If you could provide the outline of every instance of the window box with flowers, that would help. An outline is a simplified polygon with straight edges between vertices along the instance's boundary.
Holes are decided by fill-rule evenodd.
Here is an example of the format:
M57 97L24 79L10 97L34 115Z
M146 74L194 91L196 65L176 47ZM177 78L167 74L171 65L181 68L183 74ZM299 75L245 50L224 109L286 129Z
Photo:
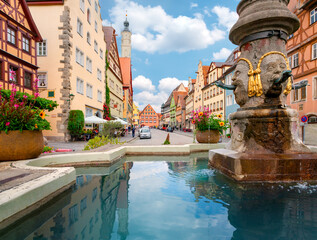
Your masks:
M29 94L17 91L16 86L13 82L11 85L11 90L2 89L0 85L0 144L1 148L0 155L0 161L10 161L34 158L39 156L43 152L44 144L42 130L50 130L50 123L45 118L45 110L51 111L58 106L56 102L39 97L37 86L38 79L35 79L34 84L35 93L34 96ZM11 78L14 78L14 71L10 71Z
M210 113L212 112L207 109L208 110L202 111L196 111L192 112L192 122L195 126L196 132L196 138L197 142L202 143L218 143L220 136L223 132L223 130L225 130L229 127L229 123L226 121L221 120L222 116L221 114L215 115Z

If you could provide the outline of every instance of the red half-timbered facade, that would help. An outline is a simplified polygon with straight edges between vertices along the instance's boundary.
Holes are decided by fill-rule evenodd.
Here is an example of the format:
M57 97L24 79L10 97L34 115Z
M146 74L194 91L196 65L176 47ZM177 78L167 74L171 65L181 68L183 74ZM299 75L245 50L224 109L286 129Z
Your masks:
M300 27L294 34L289 36L287 43L287 49L288 57L294 78L294 84L307 80L308 82L308 86L297 90L292 90L291 94L289 94L288 101L292 108L297 109L300 117L307 114L310 122L317 122L317 1L313 0L290 0L289 9L296 14L300 21Z
M24 92L33 93L33 84L36 77L38 67L37 66L36 42L41 42L42 40L41 36L34 22L25 0L0 0L0 83L4 89L10 89L10 83L14 82L17 86L17 90ZM13 81L10 77L9 70L16 72Z

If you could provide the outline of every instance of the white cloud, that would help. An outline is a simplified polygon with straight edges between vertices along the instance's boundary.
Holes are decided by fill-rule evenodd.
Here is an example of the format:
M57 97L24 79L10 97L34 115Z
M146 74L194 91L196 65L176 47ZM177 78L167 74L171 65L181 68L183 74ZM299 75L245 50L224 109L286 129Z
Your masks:
M102 22L102 25L105 26L111 26L112 25L111 22L106 19L105 18Z
M211 14L208 8L209 7L204 7L204 11L203 9L204 14L208 16L209 17L211 17Z
M153 85L151 80L147 78L142 75L141 75L137 76L137 77L133 79L132 84L134 89L135 88L141 90L155 91L155 86Z
M220 26L223 26L227 28L227 30L230 30L231 28L235 23L238 19L238 15L236 12L232 11L228 8L227 7L215 6L211 11L216 14L218 18L218 22Z
M194 8L199 6L198 5L197 3L193 3L193 1L190 5L190 8Z
M144 107L149 104L153 107L156 112L159 113L161 112L161 105L167 100L168 96L165 92L161 92L155 93L147 91L143 91L141 92L136 94L135 93L133 97L134 101L138 102L139 110L143 110Z
M216 42L225 38L225 32L215 27L213 29L209 30L200 15L197 15L193 18L182 16L174 17L167 14L161 6L144 6L129 0L115 0L115 6L110 11L110 19L113 23L114 28L119 32L122 30L125 17L123 13L126 9L128 13L128 19L130 23L130 29L132 32L132 47L137 50L149 53L154 53L158 52L162 53L166 53L174 51L179 52L184 52L192 50L203 49Z
M171 93L179 84L183 83L186 88L188 84L188 81L182 80L175 78L169 77L161 79L159 83L157 91L154 91L156 86L153 86L151 80L139 74L133 81L133 87L144 91L134 94L133 99L135 103L139 108L139 110L143 110L144 107L149 104L153 107L156 112L161 113L161 106L168 98Z
M169 95L176 87L182 83L183 83L186 88L188 84L188 81L182 80L180 80L176 78L172 78L168 77L169 78L164 78L159 81L158 89L163 92L164 92Z
M219 52L213 53L213 59L216 60L220 60L224 59L223 60L227 59L229 55L230 55L232 51L226 48L222 48Z

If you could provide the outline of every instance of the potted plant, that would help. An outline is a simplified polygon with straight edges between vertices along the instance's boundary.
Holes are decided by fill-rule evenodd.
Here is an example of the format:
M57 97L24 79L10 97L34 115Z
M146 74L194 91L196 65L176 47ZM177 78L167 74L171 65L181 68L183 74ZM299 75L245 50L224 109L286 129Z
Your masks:
M37 86L38 78L34 82L36 91L34 95L29 94L17 91L15 84L11 83L11 90L3 89L0 85L0 144L1 148L0 155L0 161L9 161L34 158L39 156L43 152L44 144L42 130L50 130L50 123L45 118L45 110L52 111L58 104L54 101L53 101L38 97Z
M220 138L220 134L222 134L223 130L228 129L229 125L228 121L221 120L222 116L221 114L216 115L212 114L211 113L208 108L204 108L204 111L199 110L197 111L193 111L192 114L192 124L194 124L196 129L196 138L199 143L216 143L218 142Z

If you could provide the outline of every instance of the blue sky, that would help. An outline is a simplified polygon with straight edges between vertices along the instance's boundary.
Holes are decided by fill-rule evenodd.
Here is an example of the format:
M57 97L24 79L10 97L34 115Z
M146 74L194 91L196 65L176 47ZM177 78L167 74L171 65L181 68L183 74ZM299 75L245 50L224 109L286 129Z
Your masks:
M173 0L100 0L101 14L103 20L103 24L107 26L111 25L115 28L118 35L117 40L120 54L121 37L120 34L123 29L123 23L127 11L130 28L132 35L132 72L134 95L134 101L141 111L147 104L151 104L157 112L160 112L160 105L165 102L173 89L182 82L187 85L189 77L196 78L197 65L201 59L204 65L209 65L211 61L224 61L235 47L229 40L228 35L230 29L237 19L236 8L240 0L183 0L179 1Z

